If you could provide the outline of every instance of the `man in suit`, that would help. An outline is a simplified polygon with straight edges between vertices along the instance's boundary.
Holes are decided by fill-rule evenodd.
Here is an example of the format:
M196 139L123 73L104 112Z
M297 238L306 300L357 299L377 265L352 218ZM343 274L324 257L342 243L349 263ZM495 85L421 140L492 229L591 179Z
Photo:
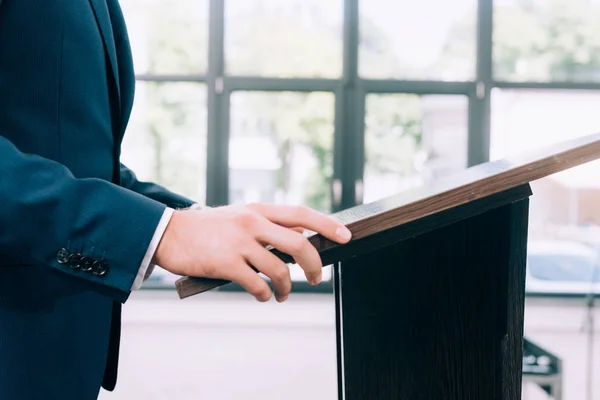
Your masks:
M133 65L124 20L117 0L2 0L0 7L0 400L85 400L97 398L101 386L111 391L116 385L119 344L121 307L132 291L138 289L156 264L176 274L228 279L239 283L261 302L272 296L269 286L251 269L250 264L272 279L276 300L284 301L292 288L288 267L264 248L267 243L293 256L313 284L321 280L321 259L297 228L308 228L342 244L350 239L350 231L332 220L309 209L261 204L198 209L194 202L155 184L137 181L135 174L119 161L120 146L130 113L134 92Z

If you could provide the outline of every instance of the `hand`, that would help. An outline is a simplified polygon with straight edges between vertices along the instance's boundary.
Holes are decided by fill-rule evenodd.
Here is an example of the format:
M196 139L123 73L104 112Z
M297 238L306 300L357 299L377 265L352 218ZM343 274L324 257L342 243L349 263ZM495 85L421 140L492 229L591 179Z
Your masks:
M282 252L292 256L303 270L309 283L315 285L322 280L322 261L316 249L301 232L305 229L313 231L341 244L348 242L351 238L351 233L346 227L330 218L306 207L257 204L244 206L229 206L200 210L181 210L174 213L155 254L154 262L171 273L182 275L230 280L239 284L259 301L268 301L273 294L269 286L250 266L251 266L270 278L274 288L277 301L282 302L287 299L291 290L291 280L289 267L264 247L270 245Z

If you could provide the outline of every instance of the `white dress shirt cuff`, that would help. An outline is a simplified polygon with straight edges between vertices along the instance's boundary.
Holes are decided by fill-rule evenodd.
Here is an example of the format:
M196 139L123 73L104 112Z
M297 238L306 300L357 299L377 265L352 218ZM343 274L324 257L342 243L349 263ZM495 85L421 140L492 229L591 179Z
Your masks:
M167 207L164 212L158 225L148 248L143 259L133 284L131 290L138 290L151 275L156 265L151 263L158 246L175 210L171 208ZM203 207L196 203L189 207L191 209L202 209Z

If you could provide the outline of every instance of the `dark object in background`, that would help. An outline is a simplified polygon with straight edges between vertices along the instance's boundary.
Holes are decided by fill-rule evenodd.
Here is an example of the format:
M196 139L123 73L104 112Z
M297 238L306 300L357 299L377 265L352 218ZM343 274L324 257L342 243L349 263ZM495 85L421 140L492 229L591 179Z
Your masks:
M547 350L542 348L525 337L524 341L523 362L523 380L537 385L555 400L562 400L562 360Z

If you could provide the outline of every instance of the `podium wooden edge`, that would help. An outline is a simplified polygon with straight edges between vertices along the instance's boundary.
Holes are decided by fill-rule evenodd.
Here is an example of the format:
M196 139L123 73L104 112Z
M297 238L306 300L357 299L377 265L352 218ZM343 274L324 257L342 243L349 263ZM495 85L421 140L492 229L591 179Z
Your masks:
M184 299L193 295L203 293L224 285L232 282L231 281L218 279L200 278L194 278L185 276L178 279L175 283L176 290L180 299Z
M466 203L456 207L445 210L437 214L430 215L362 239L354 239L344 245L337 245L333 242L334 246L323 246L324 242L329 240L319 235L314 236L308 239L319 251L324 266L337 262L343 261L348 258L366 253L378 247L386 246L412 236L416 236L437 228L454 223L458 221L531 196L532 192L529 183L517 187ZM186 276L176 280L176 289L181 300L219 287L231 283L230 281ZM274 249L272 252L286 263L294 262L291 257ZM349 228L353 230L350 223Z

